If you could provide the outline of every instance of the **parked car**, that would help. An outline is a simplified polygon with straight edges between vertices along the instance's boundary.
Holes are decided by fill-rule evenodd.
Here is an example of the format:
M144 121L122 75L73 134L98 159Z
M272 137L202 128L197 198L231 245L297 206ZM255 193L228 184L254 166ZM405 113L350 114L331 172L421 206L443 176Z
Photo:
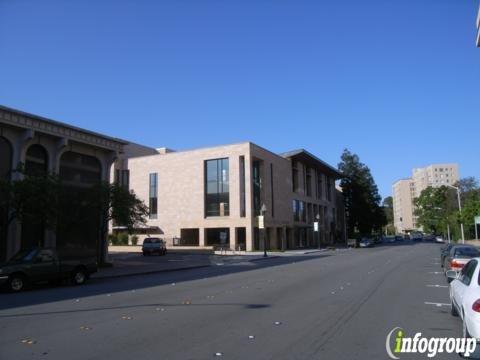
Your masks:
M411 240L416 241L422 241L423 237L423 234L419 232L412 232L410 235Z
M480 251L476 247L469 245L456 245L451 248L444 261L444 271L453 270L457 271L457 272L461 271L465 264L471 259L476 257L480 257Z
M402 234L399 234L395 235L395 240L398 241L402 241L404 240L404 236Z
M83 284L89 278L91 274L97 271L97 264L96 259L92 258L76 259L60 259L55 249L35 247L30 249L22 250L15 255L6 263L0 265L0 284L3 285L7 284L11 291L17 292L25 289L29 284L43 282L50 282L54 283L63 280L70 280L77 285Z
M445 243L445 241L442 236L436 236L435 238L435 242L438 243Z
M396 242L396 237L391 235L389 236L385 236L384 241L384 243L392 243Z
M423 236L423 241L428 242L434 242L436 238L435 235L431 234Z
M441 259L440 263L442 268L444 267L444 262L446 257L450 251L453 246L455 246L455 244L454 243L450 243L445 246L441 248Z
M365 248L374 247L374 241L371 239L367 238L364 238L360 241L359 246L361 248Z
M165 241L159 238L149 237L151 238L145 238L144 242L143 240L142 251L143 255L146 256L156 254L161 255L165 255L167 252Z
M469 260L458 275L455 271L448 271L447 276L450 286L451 314L454 316L460 316L463 322L463 337L469 337L480 338L480 264L480 257Z

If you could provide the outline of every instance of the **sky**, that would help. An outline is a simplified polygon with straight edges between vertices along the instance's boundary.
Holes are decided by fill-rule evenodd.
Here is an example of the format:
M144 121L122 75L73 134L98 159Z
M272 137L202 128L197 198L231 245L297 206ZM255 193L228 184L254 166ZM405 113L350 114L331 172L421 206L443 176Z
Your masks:
M475 47L476 30L475 23L480 3L472 0L191 0L88 0L76 1L54 0L0 0L0 104L148 146L180 150L249 141L275 152L304 148L336 167L345 148L359 155L361 161L369 166L382 196L390 196L392 182L411 175L412 168L440 162L459 162L461 177L480 176L478 141L480 132L480 48Z

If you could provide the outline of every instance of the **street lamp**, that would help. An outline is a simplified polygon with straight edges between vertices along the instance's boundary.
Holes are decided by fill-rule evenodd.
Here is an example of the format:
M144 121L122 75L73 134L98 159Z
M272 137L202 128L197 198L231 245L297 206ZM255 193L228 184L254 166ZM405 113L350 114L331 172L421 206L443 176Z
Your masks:
M460 188L449 184L446 184L446 186L450 187L456 190L457 192L458 205L460 214L461 216L462 211L460 193ZM462 242L463 245L465 243L464 228L463 222L461 222L460 224L461 228Z
M263 232L262 236L263 240L263 245L264 255L262 256L266 257L268 256L267 254L266 245L265 228L263 225ZM264 219L267 209L265 204L263 203L260 210L260 213L264 222Z
M322 248L321 247L320 240L319 229L319 225L320 215L317 213L315 217L316 221L315 223L314 221L314 232L317 233L318 249Z

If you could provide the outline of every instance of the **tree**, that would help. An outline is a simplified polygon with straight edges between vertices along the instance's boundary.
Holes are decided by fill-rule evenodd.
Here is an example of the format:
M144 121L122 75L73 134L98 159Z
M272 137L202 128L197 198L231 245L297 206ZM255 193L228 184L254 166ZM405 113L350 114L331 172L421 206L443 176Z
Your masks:
M382 205L387 224L386 225L386 233L389 235L393 235L395 234L394 221L393 204L393 200L392 196L388 196L383 200Z
M135 193L116 183L112 184L105 182L102 182L92 187L88 194L87 201L88 207L96 213L100 214L101 222L99 238L103 240L99 243L99 260L103 261L107 246L106 235L108 231L108 223L111 221L118 226L123 226L130 234L137 226L146 224L149 211L148 207L137 197Z
M378 189L372 176L370 170L365 164L361 163L358 156L345 149L341 157L341 161L338 166L343 176L340 184L344 195L347 220L347 224L349 236L354 237L355 233L370 234L374 231L380 231L383 226L386 225L387 221L384 211L380 206L381 197L378 193Z
M414 213L417 218L417 224L423 227L424 231L435 233L446 232L447 219L449 214L451 211L448 206L447 200L448 196L448 187L443 186L436 188L429 186L421 192L420 196L414 199L415 210Z

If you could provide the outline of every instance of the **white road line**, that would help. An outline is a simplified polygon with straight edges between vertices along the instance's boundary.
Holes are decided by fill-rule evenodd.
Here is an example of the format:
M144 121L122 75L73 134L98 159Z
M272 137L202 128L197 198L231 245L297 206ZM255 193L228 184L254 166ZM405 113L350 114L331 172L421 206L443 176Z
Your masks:
M442 303L428 302L424 302L425 305L433 305L438 307L447 306L451 306L451 304Z
M430 274L443 274L443 272L439 271L435 272L427 272Z
M442 288L447 288L450 286L444 285L426 285L426 287Z

